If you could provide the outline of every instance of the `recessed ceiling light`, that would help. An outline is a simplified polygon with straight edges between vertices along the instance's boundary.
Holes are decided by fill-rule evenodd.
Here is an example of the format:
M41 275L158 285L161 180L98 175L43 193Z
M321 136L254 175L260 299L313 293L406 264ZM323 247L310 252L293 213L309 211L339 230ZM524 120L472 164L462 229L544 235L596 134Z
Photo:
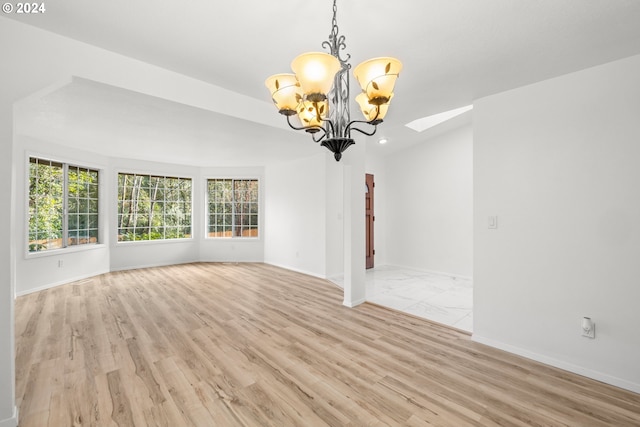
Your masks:
M463 107L429 116L418 119L406 124L406 126L418 132L421 132L453 118L469 110L473 109L473 105L470 105Z
M380 143L378 144L386 144L388 141L388 139L383 137L381 138L380 138L378 142Z

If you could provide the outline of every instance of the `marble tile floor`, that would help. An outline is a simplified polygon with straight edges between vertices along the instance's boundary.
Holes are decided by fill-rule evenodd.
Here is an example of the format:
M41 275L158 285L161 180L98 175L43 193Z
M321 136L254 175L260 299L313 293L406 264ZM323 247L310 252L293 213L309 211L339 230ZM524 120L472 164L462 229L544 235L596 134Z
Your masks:
M381 266L367 270L365 279L367 290L367 301L383 306L401 311L469 332L473 330L473 313L472 309L473 295L472 281L469 279L391 266ZM342 276L331 280L342 288L344 280Z

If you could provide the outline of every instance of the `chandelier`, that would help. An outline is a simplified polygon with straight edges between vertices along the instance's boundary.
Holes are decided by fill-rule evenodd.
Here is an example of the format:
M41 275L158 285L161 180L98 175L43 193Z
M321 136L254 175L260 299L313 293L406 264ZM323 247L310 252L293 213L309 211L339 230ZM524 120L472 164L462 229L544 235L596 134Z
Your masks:
M363 91L355 98L366 120L351 120L349 104L349 53L342 59L340 51L346 49L345 36L340 36L336 18L337 6L333 0L333 10L332 29L328 40L322 43L323 48L328 49L330 53L320 52L303 53L294 59L290 65L295 74L276 74L266 79L265 83L280 114L285 116L289 126L295 130L303 130L310 134L314 140L334 153L334 157L338 162L347 148L355 143L351 136L353 130L369 136L374 135L378 124L382 123L392 98L394 86L403 64L395 58L384 57L367 60L355 67L354 75ZM366 131L359 128L361 124L372 126ZM294 115L298 119L291 122Z

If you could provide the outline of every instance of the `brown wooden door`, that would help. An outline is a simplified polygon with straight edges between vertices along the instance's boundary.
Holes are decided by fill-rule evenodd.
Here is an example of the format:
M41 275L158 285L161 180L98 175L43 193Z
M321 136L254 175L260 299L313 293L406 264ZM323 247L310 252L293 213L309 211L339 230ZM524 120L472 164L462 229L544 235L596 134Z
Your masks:
M374 212L374 176L371 174L366 174L365 179L366 186L365 201L365 207L366 239L366 268L369 269L374 267L374 257L375 253L374 246L374 223L375 219Z

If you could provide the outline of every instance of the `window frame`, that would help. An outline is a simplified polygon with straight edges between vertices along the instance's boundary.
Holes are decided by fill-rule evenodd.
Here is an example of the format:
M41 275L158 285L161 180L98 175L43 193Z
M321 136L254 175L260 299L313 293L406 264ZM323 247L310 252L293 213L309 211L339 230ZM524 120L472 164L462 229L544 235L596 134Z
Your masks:
M137 170L115 170L114 194L113 198L115 202L114 209L115 226L113 228L113 237L116 245L146 245L161 244L193 241L195 236L196 226L194 222L194 208L196 207L195 194L195 188L196 178L190 175L178 173L171 173ZM119 240L119 209L120 201L119 197L120 179L121 174L127 175L142 176L150 178L170 178L184 180L190 180L191 184L190 193L190 225L191 231L189 237L183 237L156 239L134 240Z
M33 152L25 152L25 168L24 175L25 179L24 222L24 229L23 234L25 259L51 256L99 249L105 247L104 216L103 212L104 200L105 171L103 166L88 162L65 159ZM62 165L63 183L63 196L62 237L63 247L48 249L40 251L30 251L30 205L31 163L32 159L45 162L56 163ZM96 242L71 245L68 244L69 234L69 213L68 209L69 199L69 168L77 168L97 172L97 231Z
M263 191L262 186L262 179L258 176L233 176L226 175L222 176L209 176L204 179L204 228L203 232L205 240L218 241L256 241L261 240L263 231L262 217L263 215L262 195ZM235 209L236 204L235 199L231 202L232 206L232 227L231 236L209 236L210 219L211 213L209 209L210 204L209 191L209 182L213 180L249 181L256 181L258 186L257 209L257 223L256 227L257 231L257 236L234 236L233 231L235 224L234 218L236 214Z

